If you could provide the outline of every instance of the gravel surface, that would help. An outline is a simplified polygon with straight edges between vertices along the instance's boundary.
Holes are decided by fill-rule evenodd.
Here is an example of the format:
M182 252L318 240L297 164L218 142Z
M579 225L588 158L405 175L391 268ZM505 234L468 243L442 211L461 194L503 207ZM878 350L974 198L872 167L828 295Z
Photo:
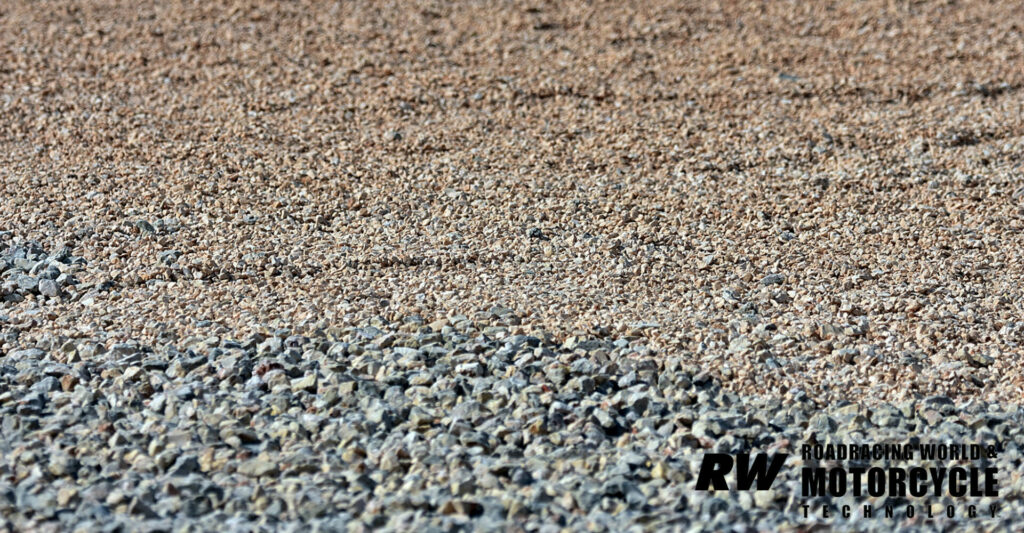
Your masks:
M1024 151L1024 48L1018 6L1011 2L678 3L408 3L15 1L0 7L0 114L0 229L85 257L98 276L83 282L115 284L112 290L47 304L29 297L5 311L32 334L101 335L151 342L197 334L198 324L214 320L242 336L274 318L302 327L322 320L354 326L373 316L441 318L503 304L525 320L564 335L598 326L625 334L632 323L657 323L647 332L658 347L710 366L737 392L783 394L795 386L817 396L896 400L931 394L990 398L1021 397L1022 285L1021 155ZM737 341L760 324L775 326L765 343Z
M571 337L560 343L542 330L516 334L518 320L508 309L496 308L472 318L458 316L428 324L418 317L391 324L379 318L357 328L330 328L308 337L277 329L236 341L216 336L188 339L181 346L122 343L107 347L93 341L53 339L37 348L9 352L0 366L0 495L1 529L176 531L183 527L237 531L266 530L490 530L799 530L816 524L859 530L890 528L938 530L967 526L984 530L1011 529L1024 511L1020 445L1024 439L1024 410L973 403L958 406L946 396L867 408L845 401L824 406L803 394L786 400L741 396L724 390L712 376L678 357L657 356L637 338ZM953 505L954 519L883 519L881 505L894 505L901 512L911 500L885 497L803 499L798 467L826 465L827 461L797 459L801 443L919 443L973 443L1003 450L983 466L999 468L999 498L932 498L913 502L922 516L928 506L940 517ZM705 452L737 453L746 451L794 454L770 491L694 491L695 476ZM880 506L872 518L804 517L802 505L823 505ZM916 466L960 465L971 461L917 461ZM977 505L979 517L968 518L966 505ZM993 502L1000 507L994 519L986 511Z
M1024 166L1024 37L1019 6L1012 2L423 2L14 0L0 6L0 506L7 529L133 527L278 527L317 520L326 531L346 523L394 527L647 528L759 524L763 530L805 524L789 482L772 497L694 492L694 464L708 449L785 449L823 428L865 441L912 438L1000 443L1006 505L1018 514L1021 399L1024 395ZM996 519L954 525L999 528Z

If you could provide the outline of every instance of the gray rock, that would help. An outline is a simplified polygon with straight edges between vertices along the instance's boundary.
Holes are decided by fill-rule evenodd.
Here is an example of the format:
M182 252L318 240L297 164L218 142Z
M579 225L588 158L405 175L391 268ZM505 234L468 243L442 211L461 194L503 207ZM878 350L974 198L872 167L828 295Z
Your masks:
M41 295L49 297L57 297L59 294L59 288L56 282L51 279L39 279L37 290Z
M168 469L167 473L169 476L178 477L185 476L200 471L200 464L198 458L194 455L190 454L179 456L173 465Z

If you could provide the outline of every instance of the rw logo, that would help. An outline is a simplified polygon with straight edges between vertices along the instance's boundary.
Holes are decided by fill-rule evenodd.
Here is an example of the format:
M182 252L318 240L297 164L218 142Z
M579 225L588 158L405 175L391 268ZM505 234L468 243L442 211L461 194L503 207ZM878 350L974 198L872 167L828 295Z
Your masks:
M751 464L750 455L746 453L737 454L735 461L730 454L709 453L704 455L696 483L696 490L709 490L709 486L716 490L729 490L726 475L736 467L736 489L741 490L750 490L756 481L756 490L769 490L789 454L776 454L772 456L769 463L769 455L761 453L757 455Z

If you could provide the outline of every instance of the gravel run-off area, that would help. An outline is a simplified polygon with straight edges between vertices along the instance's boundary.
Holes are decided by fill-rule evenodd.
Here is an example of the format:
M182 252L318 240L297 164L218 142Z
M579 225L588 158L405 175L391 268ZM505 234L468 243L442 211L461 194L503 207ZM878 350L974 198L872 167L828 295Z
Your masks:
M0 3L0 531L523 530L1019 530L1024 512L1021 454L1024 424L1024 14L1016 2L949 1L769 2L430 2L15 0ZM805 516L799 476L804 443L907 443L994 445L999 497L911 500L918 508L956 506L954 518ZM791 453L771 491L695 491L696 474L706 453ZM859 498L850 505L907 503Z

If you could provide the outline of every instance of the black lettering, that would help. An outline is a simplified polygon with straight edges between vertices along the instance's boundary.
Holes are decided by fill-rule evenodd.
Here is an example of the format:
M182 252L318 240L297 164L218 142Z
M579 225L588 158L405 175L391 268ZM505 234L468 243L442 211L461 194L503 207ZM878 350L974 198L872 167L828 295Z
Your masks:
M801 477L802 479L802 492L804 497L823 496L826 492L826 473L824 468L803 468Z
M943 468L931 468L930 471L932 475L935 492L935 497L942 497L942 492L943 481L946 475L946 470Z
M848 471L851 476L853 480L853 496L858 497L862 496L861 477L865 473L865 469L860 467L855 467L857 468L852 468Z
M999 469L992 467L985 469L985 488L984 495L992 497L998 496L997 482L995 477Z
M960 467L952 467L949 472L949 492L951 496L957 497L961 497L965 496L967 492L966 481L967 471Z
M878 497L884 495L885 491L885 472L882 468L874 467L868 470L868 494L873 497Z
M889 472L889 496L898 496L902 497L906 496L906 478L907 474L905 470L901 468L892 468Z
M927 492L927 486L924 482L927 478L927 472L924 468L916 467L911 469L909 473L910 479L910 484L909 491L912 497L923 497Z
M969 471L970 488L969 490L971 497L979 497L983 495L983 493L980 485L981 481L980 476L980 472L978 468L970 468Z
M834 497L842 497L846 492L846 471L840 468L835 468L829 471L829 494Z
M715 490L728 490L728 484L726 480L726 475L732 470L734 462L733 458L729 454L709 453L704 455L698 475L696 486L696 490L709 490L709 486L713 486Z
M749 460L749 454L738 454L737 459L737 489L742 490L749 490L756 481L756 490L769 490L789 454L776 454L772 457L770 466L768 462L768 454L758 454L754 459L752 469Z

